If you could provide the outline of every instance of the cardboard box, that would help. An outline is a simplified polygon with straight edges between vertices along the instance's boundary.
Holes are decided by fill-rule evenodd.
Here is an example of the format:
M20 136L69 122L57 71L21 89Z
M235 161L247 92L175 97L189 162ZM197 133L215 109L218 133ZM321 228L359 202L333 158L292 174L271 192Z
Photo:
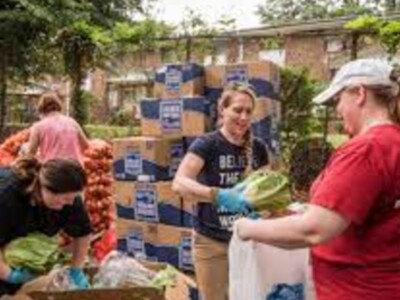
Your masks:
M204 70L203 66L192 63L188 63L184 64L169 64L164 66L156 71L154 90L154 95L163 99L177 98L184 97L199 96L204 94Z
M211 104L209 100L204 97L197 97L193 98L182 98L182 109L183 107L182 116L182 135L187 136L196 136L201 135L211 130L212 126L211 110L212 110Z
M153 183L129 182L116 181L114 184L114 197L116 200L117 210L117 214L119 218L150 222L155 223L159 223L176 226L183 226L183 220L182 201L179 195L178 195L172 191L172 183L168 181L162 181Z
M83 300L87 299L106 300L112 299L141 300L145 299L152 300L197 300L199 297L196 282L191 276L178 272L173 286L167 287L164 291L149 287L138 287L103 289L94 289L74 291L35 291L35 287L40 286L40 282L29 287L23 287L21 292L9 299L12 300ZM148 262L143 261L142 263L148 268L155 271L159 271L166 268L167 264L162 263ZM40 281L42 279L36 279L36 281Z
M219 98L224 87L231 82L238 82L250 84L254 89L258 97L268 98L278 100L280 82L279 73L279 68L274 63L267 61L255 61L253 62L249 62L212 66L205 67L205 77L206 84L205 95L209 98L216 100Z
M176 137L181 135L182 131L182 102L180 98L165 100L149 98L140 100L141 118L141 133L146 136L162 137Z
M141 131L143 135L159 137L174 137L182 135L193 136L203 134L211 129L211 120L210 116L211 108L210 101L204 97L185 97L183 98L179 98L166 100L156 99L144 99L140 102L142 118L141 119Z
M136 137L116 139L113 140L113 153L114 157L113 168L114 177L118 180L136 180L138 175L145 174L151 176L153 180L167 180L172 179L176 171L183 156L183 142L182 138L158 138L141 136L143 137Z
M194 271L192 258L191 241L191 229L159 224L155 224L123 219L117 219L118 250L129 253L135 257L144 258L144 259L168 263L182 270L189 271Z

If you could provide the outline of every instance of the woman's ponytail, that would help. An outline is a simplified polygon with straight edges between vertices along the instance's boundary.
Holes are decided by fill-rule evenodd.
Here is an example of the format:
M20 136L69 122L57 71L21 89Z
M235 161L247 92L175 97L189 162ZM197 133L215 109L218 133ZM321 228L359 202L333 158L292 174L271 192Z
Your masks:
M14 172L17 176L21 182L24 188L33 188L35 187L39 177L39 172L41 168L41 164L38 159L33 156L26 156L19 158L15 161L11 167Z

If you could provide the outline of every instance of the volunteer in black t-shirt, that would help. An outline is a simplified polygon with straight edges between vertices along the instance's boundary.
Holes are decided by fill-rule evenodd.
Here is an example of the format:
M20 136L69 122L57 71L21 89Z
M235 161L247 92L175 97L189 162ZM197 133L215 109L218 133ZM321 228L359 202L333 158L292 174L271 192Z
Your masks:
M234 84L226 88L219 101L218 108L220 126L219 130L204 135L193 142L181 163L173 182L173 189L184 196L193 196L193 199L200 199L196 206L194 233L194 264L200 292L203 300L227 300L228 280L228 270L227 249L233 223L236 219L251 212L244 200L230 189L242 178L246 172L268 165L268 156L266 147L263 143L252 136L250 132L251 118L256 99L252 90L248 86Z
M71 280L80 288L87 288L87 280L81 269L87 254L92 228L88 215L85 209L80 195L87 182L85 172L77 161L62 159L54 159L41 164L35 157L25 157L17 160L11 168L2 170L0 177L0 250L8 243L17 238L22 237L34 232L40 232L52 237L62 229L69 235L74 238L73 245L73 256L69 275ZM0 295L13 293L24 283L34 278L28 270L21 268L14 268L7 265L0 256Z

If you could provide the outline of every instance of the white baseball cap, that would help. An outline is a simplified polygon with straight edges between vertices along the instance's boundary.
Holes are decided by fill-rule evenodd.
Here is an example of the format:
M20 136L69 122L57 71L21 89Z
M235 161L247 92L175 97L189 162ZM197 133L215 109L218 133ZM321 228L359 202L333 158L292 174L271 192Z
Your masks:
M334 77L328 88L312 99L313 103L317 104L321 104L325 103L331 99L342 90L347 87L358 85L374 85L393 86L394 84L390 78L393 68L387 61L380 59L357 59L349 62L341 67Z

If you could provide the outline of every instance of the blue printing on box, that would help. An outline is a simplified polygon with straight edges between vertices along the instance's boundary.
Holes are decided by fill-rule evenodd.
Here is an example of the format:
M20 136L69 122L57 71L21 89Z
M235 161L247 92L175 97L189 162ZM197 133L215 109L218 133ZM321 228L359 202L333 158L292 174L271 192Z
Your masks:
M141 114L142 118L149 119L159 120L162 112L161 107L163 105L168 105L175 106L182 105L183 111L188 110L194 111L208 115L210 111L211 101L204 97L194 97L192 98L182 98L163 100L143 100L140 102L141 110Z
M199 291L197 288L190 286L188 286L189 294L189 299L192 300L201 300L200 296Z
M182 73L182 83L184 83L200 77L204 77L204 68L197 64L195 64L191 63L193 64L173 65L168 65L164 68L157 70L155 77L155 82L160 83L165 83L166 79L166 72L170 72L176 70Z
M188 212L184 211L182 211L182 226L184 227L193 228L195 224L195 220L196 216Z
M212 102L204 97L194 97L192 98L182 98L183 106L183 111L193 111L208 115L209 115L210 111L210 102Z
M136 220L150 222L157 223L159 222L158 207L158 198L157 191L153 188L138 188L135 192L134 210L135 218Z
M131 235L131 237L135 237L136 235L137 241L137 246L133 249L128 249L128 238L118 239L117 248L119 251L127 253L132 256L136 258L145 258L148 260L157 261L157 247L151 243L143 242L143 239L139 237L141 233L137 232Z
M141 116L142 118L151 119L159 119L160 115L160 107L159 100L141 100L140 102Z
M141 160L141 168L137 168L137 173L126 173L125 159L120 159L113 162L113 169L114 177L118 180L123 180L132 181L136 180L138 175L144 174L153 176L155 180L169 180L173 178L170 174L169 166L164 167L157 164L148 160Z
M160 202L162 203L158 203L158 222L162 224L170 225L180 227L184 227L191 228L192 220L188 218L187 213L178 208L171 204ZM136 214L135 213L135 207L129 207L116 203L117 216L120 218L134 220L140 220L135 218Z
M266 97L272 99L278 100L279 96L272 83L266 80L257 78L252 78L247 82L251 85L252 85L258 97ZM223 91L223 88L216 88L207 86L205 87L205 91L204 93L207 98L211 100L215 100L215 101L219 99Z
M280 150L279 145L280 145L279 138L279 134L277 126L272 120L271 116L267 116L257 122L253 122L251 126L252 128L252 133L267 145L268 148L274 155L278 155Z
M168 263L182 270L189 271L194 271L192 256L191 241L191 236L183 237L179 245L169 245L153 244L143 241L143 238L140 232L133 232L126 238L118 240L117 249L123 252L126 252L135 257L144 258L148 258L162 262Z
M183 138L181 142L171 144L170 151L170 161L169 174L171 178L174 177L175 174L177 170L184 155L185 149L184 143Z
M167 100L159 101L159 121L161 125L163 132L173 132L180 131L182 127L181 121L182 121L181 117L182 113L182 101L179 99L173 99Z

